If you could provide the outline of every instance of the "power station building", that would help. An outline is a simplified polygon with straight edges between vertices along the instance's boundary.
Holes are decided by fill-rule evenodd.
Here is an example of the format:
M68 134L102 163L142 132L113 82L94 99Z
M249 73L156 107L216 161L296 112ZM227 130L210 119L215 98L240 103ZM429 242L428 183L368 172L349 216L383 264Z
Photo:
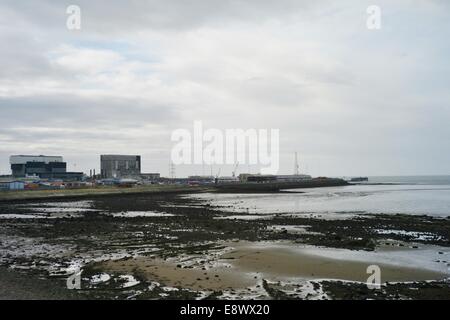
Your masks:
M59 156L29 155L12 155L10 159L12 174L14 178L24 178L28 176L36 176L42 179L57 179L73 181L78 181L83 179L83 172L67 172L67 163L63 161L63 157Z
M105 179L116 178L135 178L140 177L141 173L141 156L137 155L101 155L101 177Z

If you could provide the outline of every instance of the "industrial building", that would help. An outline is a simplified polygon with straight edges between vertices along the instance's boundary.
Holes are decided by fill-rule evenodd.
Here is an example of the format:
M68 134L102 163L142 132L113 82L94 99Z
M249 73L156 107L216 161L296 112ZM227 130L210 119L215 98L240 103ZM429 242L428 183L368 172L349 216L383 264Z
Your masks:
M161 177L160 178L160 173L141 173L140 177L141 177L142 180L147 181L153 182L157 182L159 181Z
M17 190L24 190L25 186L25 182L21 181L0 181L0 190L4 191Z
M141 156L137 155L101 155L101 176L103 179L118 178L135 178L140 177L141 173Z
M35 176L44 179L58 179L70 181L79 181L83 179L84 174L81 172L67 172L67 163L63 161L63 157L59 156L29 155L12 155L10 159L12 174L14 178L23 178L31 176Z

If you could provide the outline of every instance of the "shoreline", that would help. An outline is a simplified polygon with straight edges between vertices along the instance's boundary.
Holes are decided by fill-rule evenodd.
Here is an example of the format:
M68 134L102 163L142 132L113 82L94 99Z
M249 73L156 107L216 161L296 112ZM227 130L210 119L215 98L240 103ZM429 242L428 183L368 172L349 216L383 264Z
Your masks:
M37 293L47 286L63 293L59 298L64 300L65 279L76 268L83 270L83 290L66 293L78 295L79 299L199 299L207 298L234 299L305 299L338 299L353 294L355 299L375 298L370 290L366 292L362 282L347 282L367 279L366 268L369 264L379 264L385 272L386 291L382 296L386 298L396 298L391 292L401 292L406 299L418 288L426 287L428 291L418 298L440 297L450 289L443 281L443 272L421 267L419 263L407 264L412 259L420 258L427 265L432 264L440 268L448 264L450 219L440 219L424 216L378 214L344 220L323 220L308 216L276 215L255 220L217 219L234 215L212 205L207 201L183 196L175 192L158 193L154 192L97 197L83 197L83 201L25 201L0 204L1 221L0 228L0 266L18 269L8 269L12 278L0 278L0 285L7 284L14 296L14 283L8 280L21 274L47 278L36 283ZM22 284L18 281L17 298L23 297ZM404 233L390 232L391 229L408 231ZM42 298L47 297L44 289ZM390 281L404 281L394 284Z
M226 193L274 193L285 192L290 189L298 189L328 187L351 185L341 179L330 179L318 180L314 179L310 181L298 182L268 183L251 183L223 184L202 186L180 185L155 185L137 186L129 188L113 187L102 187L71 189L45 190L32 190L4 191L0 192L0 202L6 203L17 201L28 201L46 199L78 199L94 197L121 195L155 194L162 193L198 193L203 192Z
M80 199L104 197L113 196L151 194L180 193L195 193L211 191L211 189L206 187L194 186L164 185L148 185L150 186L128 188L112 187L87 188L81 189L42 190L10 191L6 191L0 192L0 203L12 203L16 202L42 200L75 199Z

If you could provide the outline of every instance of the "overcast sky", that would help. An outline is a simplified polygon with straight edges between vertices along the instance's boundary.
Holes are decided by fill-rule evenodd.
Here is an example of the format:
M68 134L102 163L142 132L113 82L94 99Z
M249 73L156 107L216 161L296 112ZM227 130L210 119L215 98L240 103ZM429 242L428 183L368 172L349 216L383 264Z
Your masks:
M168 174L172 131L178 128L192 129L194 120L202 120L205 128L280 128L281 173L293 173L295 150L299 153L301 170L311 174L336 176L369 175L450 174L450 2L445 0L349 1L256 0L79 1L32 1L0 0L0 174L9 174L9 154L38 154L63 155L71 170L84 171L99 167L99 154L142 154L144 171ZM369 30L366 26L367 6L377 4L382 10L381 30ZM81 30L68 30L66 9L71 3L81 7ZM177 176L208 173L210 169L199 166L181 166L176 168ZM229 174L232 168L224 166L221 174ZM249 171L245 165L238 172Z

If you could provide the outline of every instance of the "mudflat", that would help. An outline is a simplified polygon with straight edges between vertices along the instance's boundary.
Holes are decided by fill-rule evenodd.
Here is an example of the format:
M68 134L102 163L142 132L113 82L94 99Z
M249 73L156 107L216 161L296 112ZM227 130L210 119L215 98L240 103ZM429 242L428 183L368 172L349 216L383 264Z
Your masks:
M302 215L283 214L257 215L257 219L242 219L234 213L212 206L209 202L174 193L154 193L150 194L122 194L114 196L77 199L40 200L0 203L0 266L7 267L11 277L23 275L33 277L39 275L32 298L47 297L49 292L56 292L55 297L62 299L74 297L93 299L200 299L208 298L229 299L338 299L344 297L355 299L378 298L404 298L445 297L448 275L450 219L394 214L366 214L331 220L323 219L308 214ZM364 289L368 265L379 265L383 289L377 295ZM66 287L66 279L76 271L81 271L81 290L70 291ZM16 290L9 290L11 297L27 298L18 281ZM0 284L14 287L14 282L0 276Z

